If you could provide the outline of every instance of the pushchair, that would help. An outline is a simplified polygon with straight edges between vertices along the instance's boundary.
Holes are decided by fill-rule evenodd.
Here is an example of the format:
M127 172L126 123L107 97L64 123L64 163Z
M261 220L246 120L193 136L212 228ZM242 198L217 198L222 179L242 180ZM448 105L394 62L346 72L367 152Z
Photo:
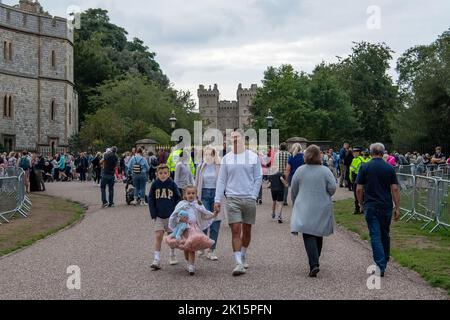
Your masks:
M131 174L127 175L125 190L125 194L126 200L127 205L131 205L131 204L134 200L134 196L135 188L133 184L133 179ZM149 196L145 195L145 203L148 203L148 197Z
M131 175L128 175L126 181L125 192L126 202L129 206L134 199L134 191L135 189L133 184L133 180Z

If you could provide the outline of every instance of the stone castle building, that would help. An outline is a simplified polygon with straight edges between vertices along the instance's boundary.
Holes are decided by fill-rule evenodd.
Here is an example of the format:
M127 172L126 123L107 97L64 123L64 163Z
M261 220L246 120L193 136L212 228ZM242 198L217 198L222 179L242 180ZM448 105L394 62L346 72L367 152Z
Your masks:
M250 119L251 115L250 108L252 105L252 100L257 92L257 84L252 84L249 90L242 87L242 84L239 84L237 92L237 101L220 101L220 92L216 83L213 88L205 89L204 85L200 85L198 90L199 108L203 123L204 128L216 128L225 133L227 129L241 128L244 129L250 125Z
M37 1L21 0L19 4L13 7L0 3L0 143L8 150L37 150L48 153L57 151L67 146L70 136L78 132L78 98L74 88L73 57L73 29L68 26L66 19L48 15Z

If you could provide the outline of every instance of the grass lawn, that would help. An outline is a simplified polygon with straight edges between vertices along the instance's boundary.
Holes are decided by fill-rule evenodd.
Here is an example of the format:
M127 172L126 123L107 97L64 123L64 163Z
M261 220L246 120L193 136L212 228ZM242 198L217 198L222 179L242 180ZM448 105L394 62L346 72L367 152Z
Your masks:
M429 234L430 227L426 230L420 230L424 223L415 221L407 222L401 221L397 223L393 222L391 230L391 256L401 265L416 271L427 281L433 286L443 288L450 294L450 232L441 229L432 234ZM360 235L362 239L370 241L367 226L363 215L353 215L354 205L354 200L346 200L335 203L335 215L337 223L351 231Z
M29 218L15 218L8 224L4 224L0 225L0 257L22 248L27 247L40 240L74 223L80 219L84 213L83 207L79 204L65 200L36 194L31 194L32 208Z

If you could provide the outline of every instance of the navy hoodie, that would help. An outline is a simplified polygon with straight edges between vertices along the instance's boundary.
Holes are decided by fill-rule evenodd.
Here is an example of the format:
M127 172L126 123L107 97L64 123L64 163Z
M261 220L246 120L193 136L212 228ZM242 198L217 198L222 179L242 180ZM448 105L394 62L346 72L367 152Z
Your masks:
M158 179L153 182L151 187L148 199L150 214L153 220L158 217L162 219L169 219L179 201L181 201L181 196L178 188L174 181L169 177L164 183Z

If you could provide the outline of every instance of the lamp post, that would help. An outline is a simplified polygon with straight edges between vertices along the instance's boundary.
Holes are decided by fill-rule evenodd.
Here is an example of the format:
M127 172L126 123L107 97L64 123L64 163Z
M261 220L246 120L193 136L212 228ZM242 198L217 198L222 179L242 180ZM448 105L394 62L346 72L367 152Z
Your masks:
M269 107L268 116L266 118L268 130L268 134L269 144L271 147L271 131L273 127L273 124L274 118L270 108Z
M175 116L175 111L173 110L171 115L171 119L170 117L169 121L172 131L175 129L177 121L177 118Z

